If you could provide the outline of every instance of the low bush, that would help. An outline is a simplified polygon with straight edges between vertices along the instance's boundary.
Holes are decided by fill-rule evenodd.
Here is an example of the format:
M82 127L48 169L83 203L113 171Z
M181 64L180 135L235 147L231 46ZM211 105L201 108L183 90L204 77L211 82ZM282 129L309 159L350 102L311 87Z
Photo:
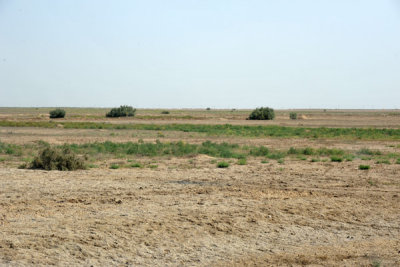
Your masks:
M137 162L136 163L132 163L130 166L130 167L135 168L142 168L142 164L141 164Z
M342 162L343 160L343 158L338 156L332 156L331 159L332 162Z
M218 162L217 165L218 168L228 168L229 167L229 163L228 163L224 161L220 162Z
M370 169L370 166L368 165L359 165L359 169L362 170L366 170Z
M273 109L268 107L262 107L254 109L247 119L251 120L272 120L275 118L275 114Z
M65 110L58 108L49 112L50 118L64 118L66 113Z
M118 108L112 108L106 115L106 117L125 117L129 116L133 117L135 115L136 111L136 109L134 109L130 106L122 105Z
M170 112L165 110L166 111L162 111L161 114L170 114Z
M118 169L121 167L117 164L112 164L110 167L110 169Z
M291 113L289 115L290 119L295 120L297 119L297 113L293 112L289 112Z
M64 171L69 171L81 169L85 169L84 160L78 157L70 148L66 146L59 148L53 148L49 146L40 151L39 154L32 160L30 167L32 169L57 170Z

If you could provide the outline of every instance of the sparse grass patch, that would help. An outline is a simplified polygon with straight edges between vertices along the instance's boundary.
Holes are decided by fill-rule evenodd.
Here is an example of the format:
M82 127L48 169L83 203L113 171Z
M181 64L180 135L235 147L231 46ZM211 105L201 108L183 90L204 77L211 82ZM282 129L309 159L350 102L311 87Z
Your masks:
M359 128L328 128L322 127L316 128L294 127L271 125L258 126L240 125L232 125L228 124L222 125L181 124L119 124L99 122L58 122L36 121L12 121L4 120L0 122L0 126L7 127L33 127L56 128L59 123L65 128L82 129L127 129L138 130L161 131L176 131L204 133L211 136L230 136L253 137L270 137L289 138L293 137L310 138L323 138L359 140L400 140L400 129Z
M120 167L120 165L116 164L111 164L110 169L119 169Z
M351 154L347 154L344 156L344 160L349 161L353 161L355 157L355 156Z
M369 170L370 169L370 165L359 165L359 169L362 170Z
M380 159L382 160L378 160L377 159L376 164L386 164L390 165L391 163L389 160L385 159Z
M382 155L382 152L374 150L372 150L367 148L364 148L360 149L357 153L357 154L362 155L368 155L372 156L377 155Z
M152 164L150 165L147 166L151 169L155 169L158 168L158 165L154 164Z
M338 156L331 156L331 161L334 162L342 162L343 160L343 158Z
M370 160L373 158L371 157L365 156L361 156L360 159L366 161L366 160Z
M250 151L250 155L255 156L267 156L269 153L270 152L268 148L263 146L259 146L261 147L256 147L251 149Z
M279 159L278 158L277 163L282 164L284 164L284 160L283 159Z
M322 161L318 158L313 158L312 157L311 162L319 162Z
M90 168L99 168L99 166L95 164L92 163L87 165L89 169Z
M266 164L270 162L267 160L262 160L261 162L262 164Z
M140 162L136 162L129 165L131 168L142 168L143 167L142 164L138 163Z
M307 159L307 157L301 155L297 157L299 160L306 161Z
M400 164L400 159L399 157L396 161L396 164Z
M273 153L266 156L270 159L274 159L277 160L281 159L285 157L285 153L281 152L277 152Z
M222 162L218 162L217 165L218 168L228 168L229 167L229 163L224 161L220 161Z
M246 165L247 164L247 160L244 158L240 159L237 161L238 166L239 165Z

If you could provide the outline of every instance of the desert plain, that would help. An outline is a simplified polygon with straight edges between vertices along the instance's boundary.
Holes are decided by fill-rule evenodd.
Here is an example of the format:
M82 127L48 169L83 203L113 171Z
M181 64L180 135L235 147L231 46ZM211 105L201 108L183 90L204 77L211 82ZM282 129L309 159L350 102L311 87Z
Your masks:
M48 119L49 108L0 108L0 260L0 266L289 266L400 266L400 110L278 110L274 121L246 121L250 110L168 110L168 114L162 110L138 110L135 117L111 119L104 116L108 109L66 108L67 114L64 119ZM244 153L246 157L226 156L213 156L209 153L166 154L148 155L137 153L113 153L106 151L85 155L85 144L174 143L179 142L201 146L206 141L216 144L233 144ZM77 148L78 154L86 160L87 169L73 171L47 171L28 168L29 163L37 154L41 143L56 146L67 144ZM268 131L270 126L304 129L304 133L294 135L242 134L234 131L208 132L190 126L206 125L217 127L225 125L259 127L259 131ZM376 136L341 134L329 136L316 134L311 137L306 133L328 129L350 129L372 129L380 134ZM262 155L252 152L261 147L266 148L272 153ZM290 111L303 115L296 120L289 119ZM217 168L220 161L228 164L228 168ZM160 125L160 129L149 129L145 125ZM183 131L179 125L189 125ZM162 125L175 125L169 128Z

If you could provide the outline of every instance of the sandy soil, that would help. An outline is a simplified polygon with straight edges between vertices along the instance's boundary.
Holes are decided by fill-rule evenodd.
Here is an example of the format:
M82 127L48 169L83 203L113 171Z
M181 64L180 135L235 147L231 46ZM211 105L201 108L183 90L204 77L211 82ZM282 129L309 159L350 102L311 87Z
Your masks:
M188 159L172 159L161 162L157 170L141 169L121 169L117 170L101 169L71 172L21 170L5 168L0 169L0 265L36 265L153 266L244 266L286 265L367 266L379 261L383 266L398 266L400 262L400 192L399 167L395 165L380 165L368 171L357 170L359 162L333 163L305 163L297 161L287 161L283 166L276 163L262 164L255 159L244 166L234 165L227 169L218 169L209 164L210 157L200 156L194 159L196 168L173 168Z

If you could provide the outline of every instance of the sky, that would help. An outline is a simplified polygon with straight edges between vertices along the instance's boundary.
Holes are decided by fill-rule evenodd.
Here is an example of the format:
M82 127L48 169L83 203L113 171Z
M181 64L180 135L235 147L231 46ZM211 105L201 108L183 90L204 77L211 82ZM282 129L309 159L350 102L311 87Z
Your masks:
M0 0L0 106L5 107L110 107L125 105L142 108L251 108L266 106L279 109L288 108L320 108L389 109L400 108L400 0L246 0L148 0L144 1L60 0Z

